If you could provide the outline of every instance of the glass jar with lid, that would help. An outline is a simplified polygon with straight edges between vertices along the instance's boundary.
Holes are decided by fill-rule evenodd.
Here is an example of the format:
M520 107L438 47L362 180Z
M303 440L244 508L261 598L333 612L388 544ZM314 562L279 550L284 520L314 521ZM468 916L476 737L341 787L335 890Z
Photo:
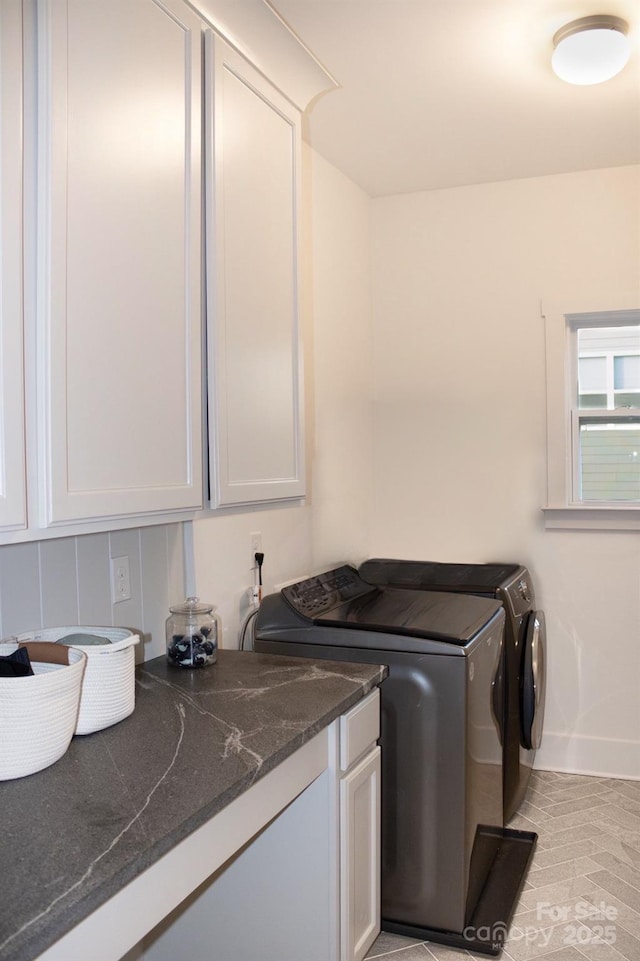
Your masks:
M190 668L204 667L216 663L218 642L221 632L221 622L214 605L201 601L196 597L188 597L184 603L170 607L170 616L166 622L166 652L169 663L177 667Z

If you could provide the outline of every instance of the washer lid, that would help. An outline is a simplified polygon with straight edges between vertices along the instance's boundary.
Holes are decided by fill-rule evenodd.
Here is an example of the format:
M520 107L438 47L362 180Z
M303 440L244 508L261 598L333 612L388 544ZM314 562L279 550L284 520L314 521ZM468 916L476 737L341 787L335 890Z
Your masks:
M283 589L283 594L292 608L317 626L345 628L439 640L458 645L465 645L490 621L502 607L496 600L470 595L390 588L384 589L372 587L361 579L353 568L345 566Z
M491 593L510 579L520 568L519 564L500 563L486 564L450 563L394 559L374 558L366 561L359 567L359 574L368 583L379 586L391 586L422 590L426 589L452 591L468 591L474 593Z

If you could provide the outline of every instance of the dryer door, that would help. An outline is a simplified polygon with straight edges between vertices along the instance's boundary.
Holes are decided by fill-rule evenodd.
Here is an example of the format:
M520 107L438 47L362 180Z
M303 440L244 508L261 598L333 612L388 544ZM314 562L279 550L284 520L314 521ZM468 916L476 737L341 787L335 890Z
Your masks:
M544 713L546 682L546 634L544 612L534 611L529 614L524 634L525 639L522 657L521 696L521 714L522 726L521 735L523 747L529 750L536 750L541 742Z

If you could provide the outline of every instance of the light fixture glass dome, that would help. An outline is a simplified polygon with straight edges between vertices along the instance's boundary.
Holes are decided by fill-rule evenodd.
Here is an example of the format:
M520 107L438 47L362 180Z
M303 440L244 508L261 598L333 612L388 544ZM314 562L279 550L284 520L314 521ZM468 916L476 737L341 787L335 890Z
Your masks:
M628 26L626 22L618 17L602 15L581 18L566 25L558 31L553 38L554 50L552 61L553 70L561 79L573 84L584 85L601 83L613 77L623 69L629 59L630 46L627 34Z

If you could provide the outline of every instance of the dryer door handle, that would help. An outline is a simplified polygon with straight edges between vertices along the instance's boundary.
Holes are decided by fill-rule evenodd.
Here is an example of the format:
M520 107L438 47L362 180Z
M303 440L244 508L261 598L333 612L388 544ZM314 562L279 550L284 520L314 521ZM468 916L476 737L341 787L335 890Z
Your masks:
M521 687L521 709L522 729L521 733L523 748L536 750L540 745L542 734L546 686L546 642L545 619L542 611L533 611L529 616L526 627L522 666Z

